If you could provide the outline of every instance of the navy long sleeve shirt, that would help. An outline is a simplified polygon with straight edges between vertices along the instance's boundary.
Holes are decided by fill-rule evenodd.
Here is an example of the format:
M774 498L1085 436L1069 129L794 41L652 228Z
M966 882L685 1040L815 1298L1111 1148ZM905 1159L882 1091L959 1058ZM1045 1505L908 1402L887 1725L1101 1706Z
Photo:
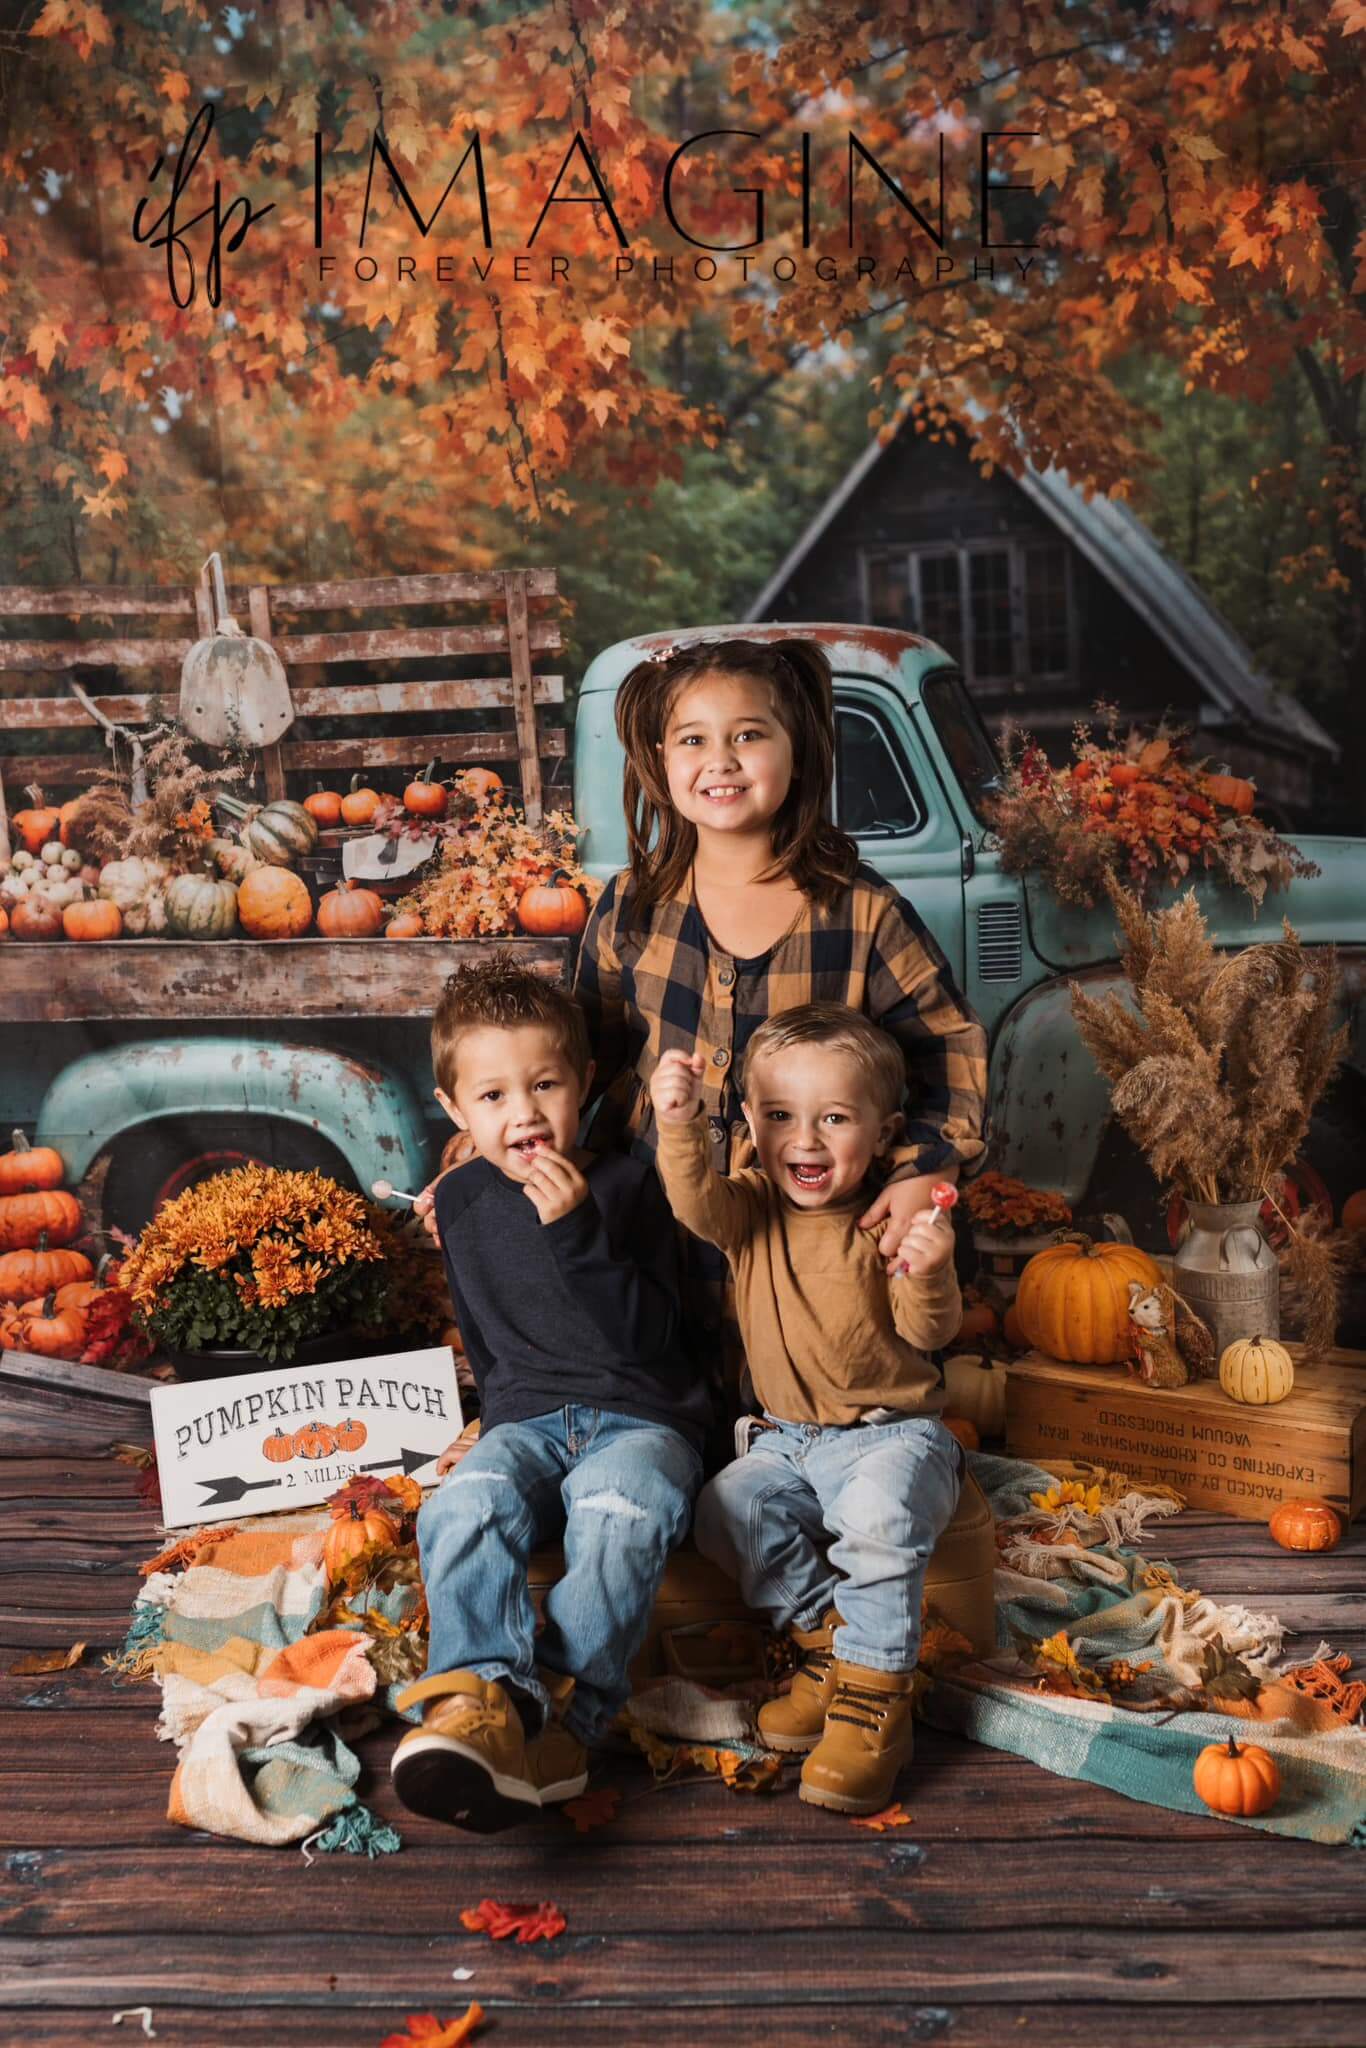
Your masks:
M570 1403L592 1406L674 1427L700 1450L709 1422L707 1394L682 1347L679 1312L676 1227L652 1166L622 1154L602 1154L586 1167L589 1195L576 1209L545 1226L522 1187L485 1159L475 1159L438 1182L434 1208L456 1316L480 1396L482 1428L533 1418Z

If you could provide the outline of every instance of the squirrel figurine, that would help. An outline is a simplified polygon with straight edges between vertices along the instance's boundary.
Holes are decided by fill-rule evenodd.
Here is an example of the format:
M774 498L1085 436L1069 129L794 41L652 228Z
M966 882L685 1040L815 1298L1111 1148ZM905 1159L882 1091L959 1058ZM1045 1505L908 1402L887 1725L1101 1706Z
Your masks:
M1208 1327L1165 1282L1147 1290L1138 1282L1129 1282L1129 1316L1132 1350L1127 1366L1149 1385L1167 1390L1185 1385L1192 1378L1211 1377L1218 1371L1214 1340Z

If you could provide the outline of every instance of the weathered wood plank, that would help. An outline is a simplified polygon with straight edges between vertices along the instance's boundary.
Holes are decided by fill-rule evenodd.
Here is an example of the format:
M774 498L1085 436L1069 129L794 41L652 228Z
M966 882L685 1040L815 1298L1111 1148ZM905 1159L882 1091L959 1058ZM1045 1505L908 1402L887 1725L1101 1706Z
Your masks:
M98 947L9 945L0 1014L10 1022L88 1019L250 1017L430 1016L449 973L506 945L531 970L554 980L565 977L569 949L566 940L330 940L308 939L269 941L230 940L207 944L157 940L112 941Z
M480 733L390 736L359 739L280 741L285 767L297 769L375 769L385 766L406 766L436 757L443 764L519 759L517 741L511 731ZM546 757L564 757L567 737L562 727L544 728L538 735L539 751Z
M334 715L381 716L454 710L507 708L513 703L513 683L509 677L338 683L317 687L290 687L297 718ZM91 728L90 716L76 700L64 697L0 697L0 717L7 731L25 729ZM177 693L103 694L89 692L103 711L120 724L141 725L174 717L179 702ZM564 678L560 675L536 675L531 679L535 704L558 704L564 702Z
M497 602L503 598L505 571L465 571L269 586L273 608L306 611L390 606L413 606L452 602ZM525 575L529 595L536 598L553 598L558 592L557 571L552 567L513 572Z
M261 765L267 799L272 802L284 798L286 791L284 769L279 741L275 740L260 749ZM272 624L269 594L266 585L254 585L250 590L248 608L249 630L255 638L268 642L272 640Z
M767 2002L775 1993L795 2005L843 2011L854 1975L863 2005L905 2008L908 1999L1050 2006L1076 1997L1143 2007L1154 2016L1168 2003L1220 2006L1234 1984L1246 1999L1290 2015L1319 1998L1341 2004L1366 2000L1366 1946L1319 1929L1266 1930L1251 1943L1239 1928L1117 1935L1105 1927L1004 1930L985 1943L977 1933L949 1931L926 1943L899 1931L840 1932L823 1941L807 1931L740 1940L733 1926L722 1934L604 1935L600 1907L581 1910L569 1936L534 1951L453 1932L450 1942L419 1947L406 1938L371 1934L335 1948L308 1934L243 1935L219 1924L208 1941L185 1950L117 1938L6 1938L0 1942L0 1996L15 2010L59 2004L99 2010L176 1998L181 2004L326 2007L335 2000L387 2010L399 1999L409 2011L449 2005L454 1965L474 1967L480 1992L490 1998L534 1994L559 2003L630 2008L646 1984L655 2003L704 2013Z
M0 1388L9 1379L37 1386L145 1407L150 1402L150 1382L99 1367L87 1366L65 1360L38 1356L21 1350L7 1349L0 1357Z
M84 751L36 755L20 755L4 747L0 737L0 766L6 765L12 785L21 787L34 782L41 785L49 800L54 789L71 787L76 790L89 785L91 778L109 775L110 765L107 754Z
M105 614L112 615L161 614L193 617L194 607L191 591L183 586L126 586L81 585L54 587L22 586L0 586L0 616Z
M540 825L542 815L542 793L537 728L533 695L526 581L523 573L511 572L505 578L510 667L512 672L514 721L524 811L529 825Z
M182 638L150 639L120 637L99 639L41 640L11 640L0 638L0 672L61 671L85 664L135 668L168 668L178 670L192 642Z
M505 622L491 624L420 627L376 627L358 630L308 634L280 634L273 642L285 663L323 663L479 654L508 651L508 630ZM558 651L562 644L561 628L556 620L538 619L530 622L528 633L530 648L536 652Z

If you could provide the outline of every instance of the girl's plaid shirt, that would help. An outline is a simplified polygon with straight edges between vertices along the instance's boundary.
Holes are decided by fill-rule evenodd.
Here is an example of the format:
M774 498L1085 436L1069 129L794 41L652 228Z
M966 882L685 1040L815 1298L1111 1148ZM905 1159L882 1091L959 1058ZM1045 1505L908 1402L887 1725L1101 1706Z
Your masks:
M910 904L872 870L862 866L829 911L808 902L786 935L755 962L738 961L711 943L688 883L681 894L656 906L643 926L630 919L630 874L620 872L603 892L584 931L574 988L587 1020L598 1080L607 1084L590 1142L600 1149L624 1145L653 1155L656 1135L648 1091L653 1070L667 1049L701 1054L706 1062L702 1097L720 1171L734 1171L753 1158L737 1086L749 1037L766 1017L816 999L847 1003L887 1029L904 1047L909 1088L904 1138L890 1156L892 1180L929 1173L955 1163L969 1169L983 1155L988 1053L986 1033L954 984L946 959Z

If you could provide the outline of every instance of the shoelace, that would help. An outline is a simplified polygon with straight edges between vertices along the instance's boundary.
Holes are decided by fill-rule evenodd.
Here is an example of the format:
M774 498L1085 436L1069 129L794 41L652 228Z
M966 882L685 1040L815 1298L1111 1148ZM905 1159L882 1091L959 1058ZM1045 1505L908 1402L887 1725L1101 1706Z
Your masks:
M795 1675L808 1678L818 1689L823 1686L834 1660L834 1651L814 1645L806 1651Z
M473 1732L503 1722L505 1718L503 1710L474 1700L468 1700L463 1696L449 1696L440 1703L447 1709L441 1717L443 1722L458 1716L459 1728Z
M884 1693L846 1681L838 1686L826 1720L839 1720L874 1731L879 1729L886 1716L892 1697ZM839 1711L842 1707L853 1711Z

